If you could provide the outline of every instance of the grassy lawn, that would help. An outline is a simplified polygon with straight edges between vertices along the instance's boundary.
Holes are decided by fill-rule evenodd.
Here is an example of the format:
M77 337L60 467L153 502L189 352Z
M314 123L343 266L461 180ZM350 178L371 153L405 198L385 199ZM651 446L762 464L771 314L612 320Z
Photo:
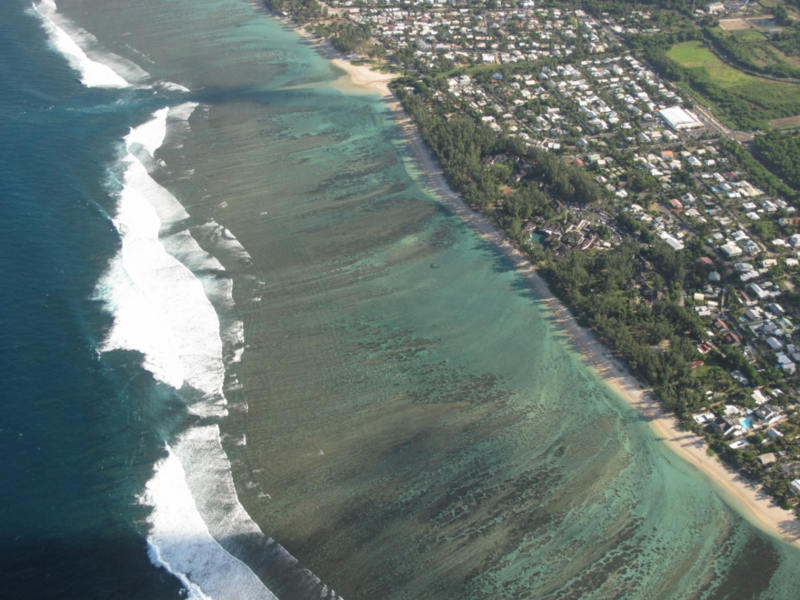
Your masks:
M757 43L764 42L766 38L763 33L755 29L746 29L742 30L738 30L727 32L735 37L744 43Z
M696 379L703 380L709 378L713 375L713 370L720 368L716 367L707 365L703 365L693 369L690 373L690 376Z
M755 78L724 63L709 49L700 41L689 41L676 44L666 53L668 57L686 68L705 70L711 81L724 88L729 88L747 84L749 80Z

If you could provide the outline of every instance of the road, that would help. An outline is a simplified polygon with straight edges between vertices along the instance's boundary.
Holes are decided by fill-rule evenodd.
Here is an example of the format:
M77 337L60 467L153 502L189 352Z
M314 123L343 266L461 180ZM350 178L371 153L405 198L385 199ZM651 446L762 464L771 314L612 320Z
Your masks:
M741 143L753 141L753 133L730 129L718 120L706 107L699 104L694 104L694 110L709 129L715 131L721 135L734 139Z

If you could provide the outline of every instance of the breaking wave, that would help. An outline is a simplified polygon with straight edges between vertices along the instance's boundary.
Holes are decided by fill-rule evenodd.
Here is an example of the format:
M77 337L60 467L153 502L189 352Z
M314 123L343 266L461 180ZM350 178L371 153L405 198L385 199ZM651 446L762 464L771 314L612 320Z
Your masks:
M136 81L142 80L149 75L135 64L110 53L104 53L104 63L89 56L85 49L97 43L93 36L77 27L57 11L57 6L54 0L40 0L40 2L32 4L32 11L39 19L53 48L64 56L71 67L79 73L81 83L87 87L126 88L135 85L119 72L124 70L128 76Z
M175 574L194 600L275 599L275 595L263 580L267 570L283 589L302 590L320 597L339 598L274 540L265 536L240 504L235 489L230 461L222 445L218 421L227 415L228 404L224 391L226 366L240 360L244 346L243 322L234 318L233 281L219 260L200 246L193 231L205 244L246 265L252 260L232 233L214 221L196 224L180 202L152 178L149 168L163 162L154 156L166 140L170 126L187 122L197 105L186 103L154 112L149 120L130 130L125 137L114 222L122 243L97 285L95 294L112 316L112 324L100 349L105 352L120 350L136 351L143 356L142 364L156 380L178 390L194 423L167 443L167 456L156 464L139 502L150 507L148 542L151 561ZM241 559L241 555L256 556L262 568L258 575Z

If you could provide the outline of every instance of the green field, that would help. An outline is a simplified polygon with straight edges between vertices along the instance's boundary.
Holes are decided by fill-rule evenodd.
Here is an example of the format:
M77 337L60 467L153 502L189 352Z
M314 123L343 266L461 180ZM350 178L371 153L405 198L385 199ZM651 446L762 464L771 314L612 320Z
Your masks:
M687 41L675 45L667 52L667 56L684 67L691 69L703 69L712 82L724 88L736 87L749 84L750 80L759 81L760 80L728 65L722 61L700 41Z
M765 120L789 116L800 113L800 85L753 76L727 64L715 55L709 48L699 41L689 41L676 44L667 52L667 56L678 64L700 76L705 80L744 102L754 118ZM694 90L704 97L702 90Z
M750 44L757 43L763 43L766 39L763 33L762 33L756 29L744 29L740 30L727 31L728 34L733 36L742 42Z

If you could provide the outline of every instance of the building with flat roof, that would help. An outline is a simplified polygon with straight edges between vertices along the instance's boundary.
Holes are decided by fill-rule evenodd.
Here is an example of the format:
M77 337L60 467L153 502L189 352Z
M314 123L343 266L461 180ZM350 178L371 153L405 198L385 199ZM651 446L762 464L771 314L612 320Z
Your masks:
M665 122L667 126L676 131L695 128L704 126L692 112L690 112L677 105L672 107L666 108L657 112L658 116Z

